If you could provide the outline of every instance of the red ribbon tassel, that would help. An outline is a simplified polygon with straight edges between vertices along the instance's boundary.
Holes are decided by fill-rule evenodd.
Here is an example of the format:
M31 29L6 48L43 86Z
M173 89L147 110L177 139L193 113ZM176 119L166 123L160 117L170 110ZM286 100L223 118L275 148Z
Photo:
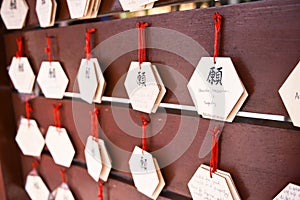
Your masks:
M31 106L30 105L28 100L27 99L25 104L26 110L26 117L28 121L28 128L30 125L30 114L33 110Z
M91 33L95 32L96 31L93 27L92 29L89 29L86 33L86 47L85 45L86 58L88 61L91 57L91 44L90 39Z
M16 58L21 58L23 55L23 41L21 36L17 38L16 41L18 47L18 51L16 53Z
M46 39L47 39L47 48L46 46L45 51L48 55L48 60L51 64L52 60L51 47L51 37L48 36Z
M219 129L217 127L215 128L213 129L215 130L210 130L210 132L212 135L212 152L210 162L210 175L212 178L212 173L213 173L217 170L218 160L218 137L220 133Z
M214 19L215 33L214 50L214 63L216 63L216 57L218 57L219 45L219 35L221 27L221 21L222 17L217 11L216 13L212 15L213 19Z
M146 47L145 30L144 32L145 27L146 27L150 25L148 23L144 23L140 22L136 24L136 26L138 29L138 57L139 65L140 65L144 62L146 61Z
M61 170L60 173L61 173L62 183L66 183L66 181L65 170Z
M142 128L142 150L145 151L147 150L146 137L146 127L148 123L148 122L145 117L141 116L140 117L143 123Z
M101 180L99 182L99 190L98 194L99 200L103 200L103 184Z
M39 163L39 162L40 161L36 160L32 162L32 170L34 171L34 175L37 175L36 168Z
M92 137L96 140L98 140L99 136L98 133L98 121L99 109L97 108L95 108L93 112L90 112L91 118L91 127Z
M62 103L60 103L56 105L55 104L53 105L54 109L53 112L54 110L54 119L55 125L59 130L61 127L61 119L60 108L62 107Z

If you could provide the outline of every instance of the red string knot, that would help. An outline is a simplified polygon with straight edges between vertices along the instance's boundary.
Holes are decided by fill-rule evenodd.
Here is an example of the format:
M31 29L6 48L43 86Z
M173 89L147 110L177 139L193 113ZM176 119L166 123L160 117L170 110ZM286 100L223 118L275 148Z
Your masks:
M136 22L136 27L139 28L144 28L149 26L149 24L148 23L138 22L137 24Z
M212 134L214 134L212 135L217 137L219 135L220 131L218 128L218 127L213 128L215 129L208 131Z
M215 13L212 15L215 22L215 26L217 31L220 31L220 29L222 17L217 11L216 13Z

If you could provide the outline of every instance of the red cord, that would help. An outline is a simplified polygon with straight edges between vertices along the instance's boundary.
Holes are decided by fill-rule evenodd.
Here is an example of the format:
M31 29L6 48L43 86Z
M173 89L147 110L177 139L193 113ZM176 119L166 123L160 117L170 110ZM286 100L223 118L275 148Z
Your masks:
M213 173L217 170L218 162L218 137L220 133L220 130L216 127L215 126L214 130L210 130L210 132L212 135L212 152L210 162L210 175L212 178L212 173Z
M146 137L146 127L148 123L148 122L145 117L141 116L140 117L143 123L142 128L142 150L145 151L147 150Z
M92 135L94 139L98 140L99 137L98 132L98 121L99 109L97 108L95 108L93 112L90 112L91 118L91 129Z
M85 48L86 54L86 58L88 61L91 57L91 46L90 48L91 44L90 39L91 33L95 32L96 30L93 28L89 29L86 33L86 44Z
M54 111L53 109L54 114L54 118L55 126L60 129L61 127L61 119L60 108L62 107L62 103L60 103L56 105L54 104L53 103Z
M66 183L66 181L65 170L61 170L60 172L61 174L62 182L65 183Z
M26 117L28 121L28 128L30 125L30 114L33 110L31 106L30 105L28 100L27 99L25 104L26 110Z
M99 200L103 200L103 184L101 180L99 182L99 190L98 194Z
M140 22L136 24L136 26L138 29L138 60L140 67L142 63L146 61L146 47L145 30L144 32L145 27L149 26L149 24L148 23L144 23Z
M21 36L19 36L16 40L16 42L18 47L18 51L16 53L16 58L21 58L23 55L23 41Z
M51 47L51 37L48 36L47 39L47 48L46 46L45 51L48 55L48 60L51 64L52 60Z
M91 134L93 138L93 139L97 137L95 137L94 122L94 113L90 111L89 113L91 117Z
M32 171L33 169L35 176L37 173L36 172L36 168L39 163L39 162L40 161L36 160L32 162Z
M221 27L221 21L222 17L217 11L216 13L212 15L212 16L214 20L215 29L215 33L214 50L214 63L216 63L216 57L218 57L219 45L219 35Z

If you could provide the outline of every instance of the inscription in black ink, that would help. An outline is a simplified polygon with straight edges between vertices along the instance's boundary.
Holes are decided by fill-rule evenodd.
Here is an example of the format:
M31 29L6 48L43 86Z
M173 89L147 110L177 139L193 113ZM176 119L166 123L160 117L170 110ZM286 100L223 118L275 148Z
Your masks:
M146 76L145 72L138 72L137 78L136 83L137 81L138 86L145 86L146 88Z
M39 190L40 188L39 184L36 182L35 181L34 185L33 185L36 190Z
M295 99L296 100L300 100L300 96L299 96L298 92L296 92Z
M217 68L213 67L211 67L207 78L207 82L211 84L211 85L215 84L216 85L218 84L222 85L222 67Z
M56 73L55 68L49 68L49 75L48 73L49 77L50 78L56 78Z
M20 72L24 72L24 64L23 63L19 63L18 68L19 73Z
M90 67L87 66L85 72L85 77L86 79L90 79Z
M91 150L92 157L95 157L95 149L93 147Z
M147 159L142 156L140 162L140 167L146 171L147 171Z
M10 9L12 10L17 9L17 5L16 0L11 0L10 3Z

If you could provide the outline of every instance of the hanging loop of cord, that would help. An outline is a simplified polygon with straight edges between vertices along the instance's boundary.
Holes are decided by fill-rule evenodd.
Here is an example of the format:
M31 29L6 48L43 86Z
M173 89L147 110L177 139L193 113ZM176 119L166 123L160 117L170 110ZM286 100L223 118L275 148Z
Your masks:
M148 122L146 118L142 116L140 116L140 120L141 119L143 124L142 127L142 150L145 151L147 150L146 137L146 129Z
M141 68L141 64L146 61L146 44L145 33L144 29L150 25L147 23L140 22L136 24L136 26L138 29L138 61Z
M217 12L212 15L212 16L214 20L215 33L214 44L214 63L216 63L216 57L218 57L219 51L219 36L221 28L221 24L222 16Z
M62 107L62 103L60 103L56 105L54 104L53 103L54 110L53 108L54 116L54 120L56 128L59 129L61 128L61 119L60 108Z
M46 39L47 43L47 48L46 46L45 51L48 55L48 60L51 64L52 60L51 45L51 37L49 36L48 35Z
M19 36L16 40L16 41L18 48L17 52L16 53L16 58L21 58L23 55L23 40L21 36Z
M39 163L39 162L40 161L36 160L32 162L32 168L34 175L38 175L37 174L36 168Z
M99 137L98 130L98 120L99 110L98 108L94 108L93 113L92 111L90 112L91 118L91 132L92 132L91 134L93 138L93 140L94 138L97 142Z
M27 99L25 104L26 112L26 117L28 121L28 128L30 125L30 114L33 110L31 106L30 105L28 100Z
M99 180L99 189L98 194L99 200L103 200L103 185L102 180Z
M65 170L62 170L60 171L61 175L62 183L66 183L66 179Z
M218 162L218 138L220 134L220 130L216 127L212 130L210 130L210 132L212 135L212 152L210 162L210 177L212 177L212 173L213 173L217 170Z
M88 32L87 30L85 39L86 43L85 50L86 54L86 59L88 60L92 57L91 54L91 34L95 32L96 30L93 28L89 29L88 28Z

